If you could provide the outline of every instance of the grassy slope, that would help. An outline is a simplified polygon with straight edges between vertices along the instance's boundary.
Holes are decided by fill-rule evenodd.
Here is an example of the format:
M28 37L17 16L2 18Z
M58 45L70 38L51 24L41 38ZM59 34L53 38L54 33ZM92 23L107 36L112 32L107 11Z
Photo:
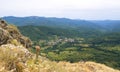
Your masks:
M15 71L16 72L16 71L23 72L99 72L97 71L106 72L120 72L120 71L116 70L113 69L102 64L100 64L92 62L81 62L77 63L61 62L57 62L59 63L51 61L43 57L39 56L37 63L35 63L35 55L29 52L28 50L21 46L15 46L11 44L6 44L8 45L2 45L0 48L0 72L11 72Z

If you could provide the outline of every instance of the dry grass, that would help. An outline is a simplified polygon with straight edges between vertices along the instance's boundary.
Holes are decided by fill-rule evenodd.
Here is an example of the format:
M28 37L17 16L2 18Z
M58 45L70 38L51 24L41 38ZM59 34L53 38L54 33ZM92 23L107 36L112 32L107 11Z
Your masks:
M52 61L51 61L43 57L39 56L38 59L37 63L35 63L36 55L31 53L25 48L22 46L17 46L9 44L5 45L2 45L0 48L0 72L120 72L120 71L112 69L113 68L108 67L103 64L100 64L92 62L80 62L76 63L62 62L57 62L59 63Z
M18 62L22 62L23 63L27 61L29 59L30 55L29 51L22 46L17 46L9 44L8 44L6 45L2 45L0 48L0 61L2 64L4 68L4 69L9 70L15 70L16 66L17 61Z

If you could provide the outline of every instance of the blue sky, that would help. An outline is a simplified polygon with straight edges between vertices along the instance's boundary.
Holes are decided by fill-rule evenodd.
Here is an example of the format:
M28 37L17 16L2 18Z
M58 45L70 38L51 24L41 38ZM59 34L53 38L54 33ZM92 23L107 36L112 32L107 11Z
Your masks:
M0 0L0 17L7 16L18 16L22 17L27 16L37 16L54 17L59 17L59 18L63 17L75 19L79 19L94 20L102 20L106 19L105 20L109 19L116 20L120 20L120 0Z

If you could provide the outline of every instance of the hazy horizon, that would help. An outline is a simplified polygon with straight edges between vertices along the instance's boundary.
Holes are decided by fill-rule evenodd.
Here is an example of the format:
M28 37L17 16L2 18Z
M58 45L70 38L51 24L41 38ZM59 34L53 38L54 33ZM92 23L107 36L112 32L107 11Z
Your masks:
M120 20L120 0L43 0L45 1L41 0L9 0L11 1L5 0L1 0L1 4L0 8L1 12L0 13L0 17L7 16L12 16L21 17L32 16L49 17L66 18L75 19L92 20Z

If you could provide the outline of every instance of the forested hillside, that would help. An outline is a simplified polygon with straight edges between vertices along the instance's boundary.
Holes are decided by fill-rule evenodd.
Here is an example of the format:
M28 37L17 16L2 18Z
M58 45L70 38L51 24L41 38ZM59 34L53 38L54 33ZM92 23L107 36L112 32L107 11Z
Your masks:
M10 23L16 24L18 26L35 25L33 26L47 26L52 27L67 28L76 28L80 29L80 28L84 29L88 29L93 30L91 29L95 30L93 29L99 29L100 27L100 26L93 23L89 21L83 20L75 20L64 18L56 18L52 17L54 18L50 17L52 18L40 17L35 16L25 17L17 17L9 16L7 17L3 17L3 19L4 19Z
M30 37L34 42L34 45L40 45L42 47L40 55L44 56L52 60L59 61L68 61L72 62L87 61L93 61L106 64L107 65L111 67L117 68L120 69L119 67L120 63L119 59L120 51L120 33L118 32L110 32L106 33L98 31L90 32L86 30L82 32L78 31L79 30L66 29L42 26L21 26L19 27L18 27L23 34ZM33 51L34 53L34 49L33 47Z
M120 32L120 27L119 29L120 25L120 20L96 20L94 21L90 21L92 22L99 25L108 31L114 32L118 31L116 32Z
M63 18L47 17L30 16L28 17L21 17L7 16L8 17L3 17L3 19L4 19L10 23L12 23L18 26L24 26L28 25L41 26L57 27L62 28L75 28L76 30L76 27L79 31L79 29L83 29L86 30L86 29L90 30L94 30L109 31L118 31L119 33L120 29L120 20L83 20L73 19Z
M18 28L14 25L11 25L9 24L5 21L1 19L0 20L0 72L78 72L82 71L87 72L96 72L100 71L105 72L107 71L112 72L120 72L120 71L109 67L103 64L97 63L90 61L84 62L72 63L64 61L58 61L60 62L52 61L44 57L39 55L39 53L41 54L43 50L40 48L44 46L39 47L37 43L37 46L35 46L36 50L36 51L34 51L35 49L32 48L32 41L27 37L22 35ZM34 52L36 53L33 53Z
M28 25L26 26L20 26L18 27L23 34L29 37L33 40L47 39L45 40L50 39L51 39L55 37L55 36L64 37L71 37L69 38L82 37L86 38L91 37L95 37L101 35L100 33L103 33L97 30L93 30L85 29L84 28L77 30L79 29L65 28L67 29L57 27L53 27L43 26L38 26Z
M34 52L35 52L34 45L40 45L41 47L41 51L40 55L44 56L54 61L68 61L72 62L87 61L93 61L106 64L107 65L115 68L120 69L120 57L119 59L120 53L120 36L119 25L119 21L108 21L107 23L105 22L93 21L75 20L68 19L64 18L53 18L35 17L25 17L21 18L15 17L3 17L10 23L14 23L19 26L18 28L20 29L21 33L30 38L31 38L34 44L32 50Z

